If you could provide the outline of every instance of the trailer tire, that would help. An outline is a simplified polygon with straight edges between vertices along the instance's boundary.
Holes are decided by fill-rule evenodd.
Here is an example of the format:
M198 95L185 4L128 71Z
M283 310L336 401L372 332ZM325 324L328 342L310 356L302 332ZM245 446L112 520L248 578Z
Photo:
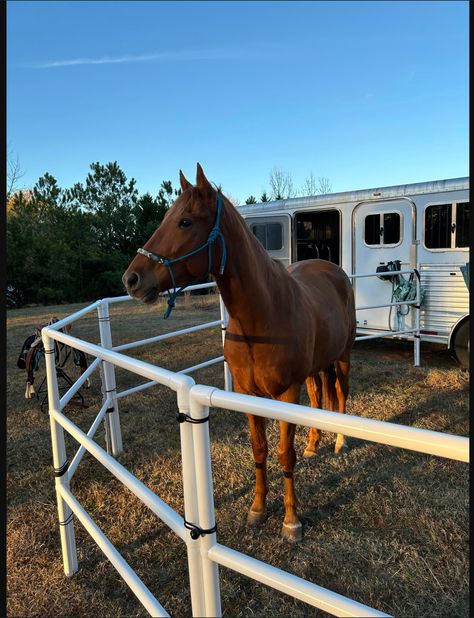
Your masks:
M469 370L469 336L470 332L469 323L469 318L467 318L459 327L454 334L452 347L459 364L461 368Z

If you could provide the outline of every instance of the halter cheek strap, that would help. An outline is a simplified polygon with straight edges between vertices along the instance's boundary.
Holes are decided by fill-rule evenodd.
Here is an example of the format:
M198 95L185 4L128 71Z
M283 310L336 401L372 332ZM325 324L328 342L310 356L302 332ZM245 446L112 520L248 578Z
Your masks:
M182 256L171 259L149 251L143 248L139 248L137 252L151 260L161 264L167 267L171 280L173 288L173 292L168 291L169 297L167 302L168 306L163 318L167 319L171 313L175 305L176 297L188 286L198 281L197 279L189 282L177 290L175 278L172 265L186 259L207 248L208 252L208 266L207 271L202 277L208 276L212 267L212 246L217 240L221 243L222 252L219 273L223 274L227 257L227 252L225 240L220 229L220 219L222 208L222 195L218 191L217 198L217 210L215 222L206 242L195 249Z

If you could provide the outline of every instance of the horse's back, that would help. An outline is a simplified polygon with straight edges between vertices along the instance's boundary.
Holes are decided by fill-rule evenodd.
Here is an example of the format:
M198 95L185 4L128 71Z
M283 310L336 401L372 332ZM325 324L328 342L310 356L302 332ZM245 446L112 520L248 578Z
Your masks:
M342 268L336 264L326 260L314 259L292 263L287 269L294 279L307 290L319 295L322 294L327 301L335 294L343 301L349 302L349 308L353 299L353 292L350 280Z

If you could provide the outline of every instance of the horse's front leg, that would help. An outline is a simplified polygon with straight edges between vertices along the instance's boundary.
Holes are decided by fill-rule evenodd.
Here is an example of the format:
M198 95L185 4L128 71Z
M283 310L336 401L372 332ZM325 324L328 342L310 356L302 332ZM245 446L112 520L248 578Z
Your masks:
M256 477L255 498L248 513L247 521L249 525L258 525L262 523L266 520L266 498L268 491L266 468L266 463L268 452L268 446L266 436L266 419L258 416L247 414L249 424L252 447L256 470Z
M296 454L294 446L294 441L296 425L284 421L280 421L280 438L278 454L280 464L284 474L285 492L284 498L285 514L282 529L282 536L292 541L298 541L302 540L302 525L297 515L297 501L294 488L294 483L293 472L296 462ZM292 403L299 403L301 385L295 384L282 395L278 397L278 400Z

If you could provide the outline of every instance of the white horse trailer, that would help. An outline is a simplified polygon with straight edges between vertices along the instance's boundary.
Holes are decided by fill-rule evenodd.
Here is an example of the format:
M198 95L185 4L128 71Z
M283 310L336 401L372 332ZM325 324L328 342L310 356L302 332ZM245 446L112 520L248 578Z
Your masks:
M280 261L286 266L296 261L316 258L328 260L340 265L349 274L375 273L377 268L399 260L401 269L417 269L424 295L420 313L420 330L421 340L445 344L454 351L460 364L469 367L469 178L463 177L452 179L288 199L238 206L239 211L252 231L273 258ZM414 312L407 304L396 308L390 307L357 311L358 334L388 333L414 327ZM393 282L377 277L353 279L356 307L370 306L376 303L389 303L393 294Z

